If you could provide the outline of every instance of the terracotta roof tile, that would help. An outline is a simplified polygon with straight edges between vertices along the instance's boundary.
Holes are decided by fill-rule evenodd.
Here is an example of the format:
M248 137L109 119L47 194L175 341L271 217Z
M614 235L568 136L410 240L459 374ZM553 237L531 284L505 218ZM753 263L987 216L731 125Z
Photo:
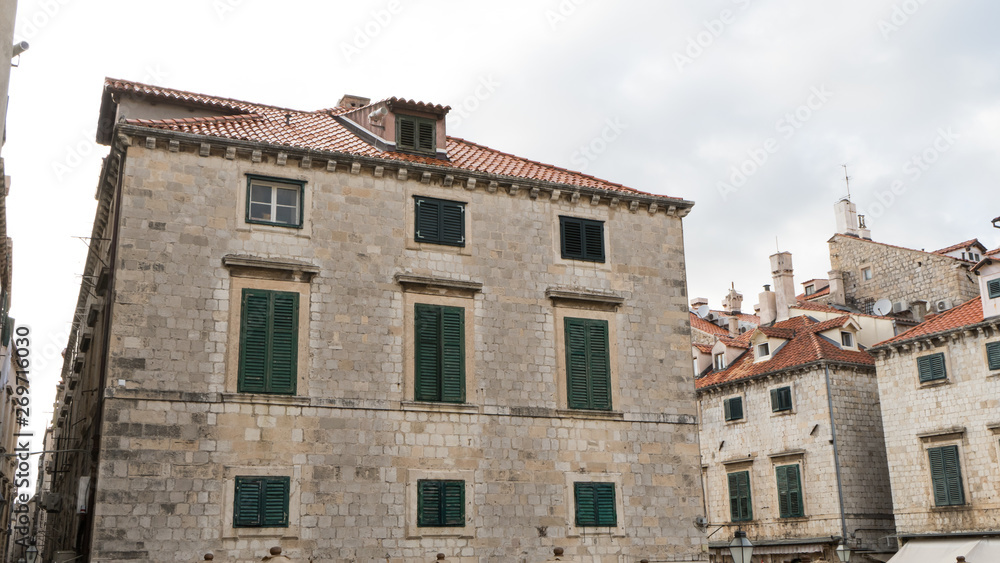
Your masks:
M796 300L812 300L824 296L829 295L831 287L827 286L807 296L804 292L796 296Z
M693 343L693 346L703 352L711 355L712 350L714 346L709 344Z
M697 316L695 313L689 313L691 328L706 333L713 335L727 335L729 330L718 326Z
M514 178L519 178L643 195L654 195L585 174L523 158L455 137L448 137L446 143L447 160L399 152L383 151L362 140L335 118L337 110L301 111L107 78L105 83L108 90L197 105L220 110L220 115L206 118L148 120L134 119L127 122L138 126L239 140L411 162ZM419 104L442 110L446 107L405 100L407 104ZM683 201L679 198L657 195L655 197ZM357 108L345 108L340 114ZM389 98L398 102L405 102L398 98Z
M978 247L984 251L986 250L985 246L979 242L977 238L974 238L945 248L934 251L935 254L946 254L953 251L960 250L974 246Z
M879 343L876 347L885 346L949 331L965 326L977 324L984 321L982 302L980 297L976 297L960 305L933 317L892 338Z
M848 315L845 315L820 322L808 328L813 332L817 333L839 327L845 326L852 318Z
M696 388L701 389L742 380L823 360L875 367L874 360L871 355L863 351L845 350L816 333L816 327L823 324L803 316L776 323L773 328L794 333L795 337L773 352L771 359L755 363L753 354L745 353L735 360L724 370L712 372L696 380Z

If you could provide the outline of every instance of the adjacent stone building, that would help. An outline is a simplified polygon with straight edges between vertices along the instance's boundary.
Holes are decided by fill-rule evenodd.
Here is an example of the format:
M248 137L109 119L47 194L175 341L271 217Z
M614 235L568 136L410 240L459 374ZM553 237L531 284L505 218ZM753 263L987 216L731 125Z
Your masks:
M933 554L944 562L963 556L970 562L1000 560L1000 540L996 538L1000 523L1000 278L1000 249L987 254L973 269L982 294L871 349L875 355L892 489L896 526L903 545L893 562L925 561Z
M456 562L543 562L560 546L568 557L589 561L706 561L698 471L698 444L681 223L692 202L650 194L446 136L446 107L393 97L379 102L347 95L331 110L300 111L108 79L102 104L98 141L110 146L98 188L99 207L54 421L53 442L88 450L55 458L51 487L64 501L48 518L47 553L73 549L89 561L192 561L211 551L219 561L254 561L278 544L293 561L433 561L437 552Z
M755 561L767 563L839 562L834 553L845 537L854 542L856 563L884 560L894 550L891 502L873 358L859 345L862 326L856 316L842 313L823 321L799 312L770 292L762 294L760 326L737 337L721 336L710 351L712 360L696 383L699 403L702 470L710 529L710 551L713 562L732 562L726 545L738 527L753 540ZM778 253L771 259L777 295L789 295L792 287L790 254ZM697 359L702 345L695 345Z

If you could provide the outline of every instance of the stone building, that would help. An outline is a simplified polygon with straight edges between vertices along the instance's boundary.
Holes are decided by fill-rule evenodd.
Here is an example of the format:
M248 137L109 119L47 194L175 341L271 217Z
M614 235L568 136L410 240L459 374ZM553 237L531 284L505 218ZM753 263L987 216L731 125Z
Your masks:
M1000 249L987 254L974 268L982 294L873 348L876 364L897 531L904 544L893 562L928 561L931 554L946 562L963 555L969 561L1000 561L1000 541L996 536L1000 523L1000 382Z
M828 280L824 280L829 286L825 303L848 305L870 315L877 301L885 299L891 303L892 314L921 322L928 313L941 313L978 295L978 285L971 271L982 245L975 239L933 252L913 249L873 241L869 230L863 227L863 220L859 221L855 205L846 199L835 205L838 229L835 235L828 241L831 267Z
M559 546L573 559L603 561L706 561L698 471L698 445L681 224L692 202L646 193L446 136L447 107L391 97L380 102L346 95L335 109L300 111L108 79L101 108L99 141L111 147L100 180L92 246L67 354L53 440L90 451L54 459L53 491L64 497L59 512L49 514L48 551L74 549L91 561L193 561L210 551L222 562L258 559L277 544L292 561L432 561L438 552L455 562L542 562Z
M781 252L771 257L775 291L761 293L761 326L737 336L722 336L704 353L705 344L695 344L701 449L704 490L711 533L710 551L713 562L731 562L726 546L736 528L742 528L757 546L754 551L762 563L837 562L834 552L844 538L855 538L855 562L885 560L895 545L885 538L893 533L890 492L879 412L879 400L873 360L861 344L861 317L819 305L806 312L801 302L794 303L790 255Z

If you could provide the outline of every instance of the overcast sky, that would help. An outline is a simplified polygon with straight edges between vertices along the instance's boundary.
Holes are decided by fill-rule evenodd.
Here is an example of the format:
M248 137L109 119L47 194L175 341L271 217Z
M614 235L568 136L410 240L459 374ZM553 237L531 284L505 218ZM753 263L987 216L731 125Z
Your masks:
M926 0L807 2L799 0L633 1L583 0L278 2L261 0L20 0L15 37L32 45L12 71L5 162L13 181L7 207L9 235L14 239L13 316L35 330L34 418L40 429L48 419L87 249L79 239L91 233L99 166L108 148L93 143L104 76L307 110L332 107L345 92L378 99L392 95L452 106L448 133L531 159L575 169L645 191L696 201L684 223L690 296L706 296L717 309L731 282L744 294L747 311L770 276L767 257L778 247L793 252L797 284L830 270L826 240L834 233L833 204L846 193L843 164L849 165L852 198L866 214L874 240L932 250L977 236L992 249L1000 239L988 220L1000 214L995 180L1000 177L999 2Z

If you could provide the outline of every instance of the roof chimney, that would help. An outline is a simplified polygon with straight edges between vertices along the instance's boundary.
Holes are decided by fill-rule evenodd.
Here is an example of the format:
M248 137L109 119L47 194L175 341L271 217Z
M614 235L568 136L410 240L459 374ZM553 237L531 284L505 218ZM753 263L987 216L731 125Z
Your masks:
M768 325L774 322L776 317L776 297L774 292L770 291L770 285L764 285L764 291L759 294L759 309L758 313L761 325Z
M843 234L856 237L859 237L858 218L855 204L845 198L838 201L835 206L836 230L837 234Z
M829 282L829 303L833 304L846 305L846 292L842 272L838 270L832 270L828 272Z
M709 299L702 297L697 297L692 299L690 303L693 310L698 310L701 306L709 305Z
M338 107L347 108L357 108L369 105L371 101L370 98L354 95L344 94L338 103Z
M744 297L732 287L723 301L723 308L726 313L741 313L741 305Z
M789 319L789 307L796 305L796 296L793 278L792 259L791 252L779 252L770 256L772 278L775 288L775 321L782 321Z

